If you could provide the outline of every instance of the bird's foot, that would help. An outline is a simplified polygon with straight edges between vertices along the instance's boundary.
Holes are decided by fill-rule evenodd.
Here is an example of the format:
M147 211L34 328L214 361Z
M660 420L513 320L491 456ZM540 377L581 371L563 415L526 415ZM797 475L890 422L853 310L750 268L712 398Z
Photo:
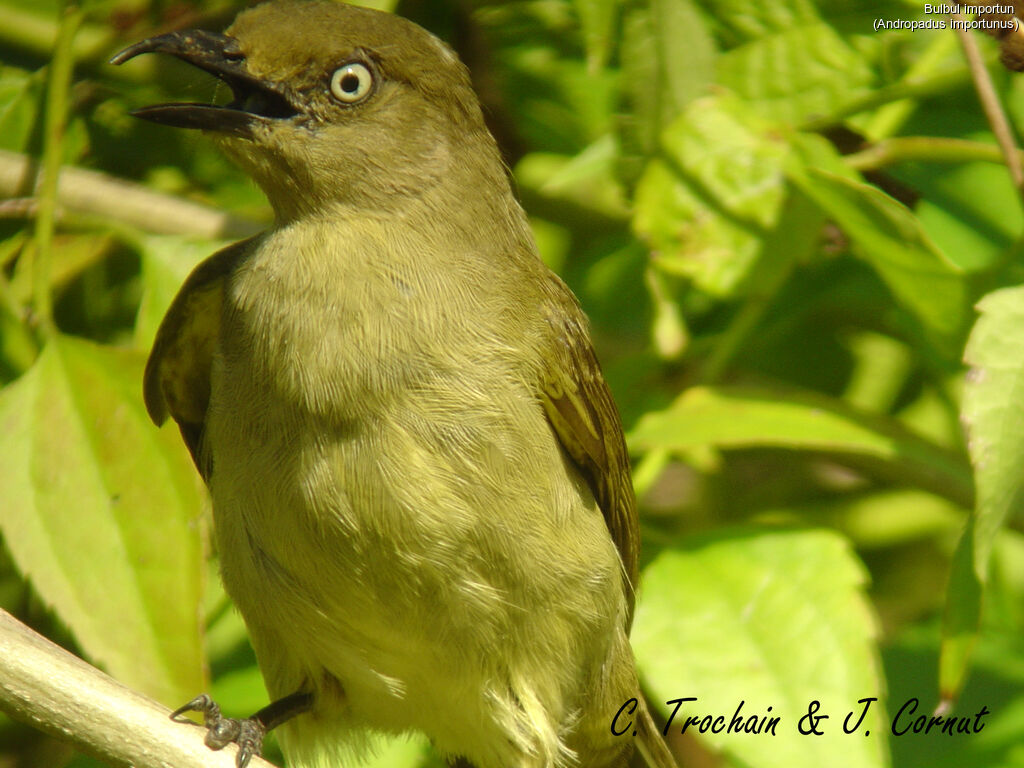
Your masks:
M252 757L261 754L263 740L268 728L259 718L259 714L250 718L240 719L223 717L219 707L209 695L201 694L170 714L172 720L183 721L182 715L187 712L200 712L203 716L203 723L207 731L204 740L206 745L213 750L219 750L231 743L236 743L239 747L236 759L236 768L246 768Z

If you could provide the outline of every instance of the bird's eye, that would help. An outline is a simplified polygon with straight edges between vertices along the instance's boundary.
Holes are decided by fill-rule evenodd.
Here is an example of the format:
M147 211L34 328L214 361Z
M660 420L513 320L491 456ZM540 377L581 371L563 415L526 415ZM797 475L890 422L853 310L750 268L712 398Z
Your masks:
M352 62L342 66L333 72L330 83L330 89L333 96L343 103L352 104L365 99L369 94L373 85L373 75L366 65L356 62Z

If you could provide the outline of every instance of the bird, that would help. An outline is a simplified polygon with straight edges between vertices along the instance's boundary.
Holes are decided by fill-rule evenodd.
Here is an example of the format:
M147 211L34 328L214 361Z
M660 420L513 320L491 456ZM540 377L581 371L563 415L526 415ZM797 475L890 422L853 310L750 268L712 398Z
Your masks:
M652 768L675 768L642 697L629 640L638 574L638 520L622 423L594 352L586 316L571 291L543 262L464 65L444 41L401 16L327 0L273 0L242 11L226 31L180 30L143 40L113 57L117 65L144 53L168 54L209 73L231 89L230 103L159 103L133 112L143 120L204 133L263 190L275 214L272 227L209 256L186 279L159 327L144 374L144 402L156 425L173 418L211 495L216 546L225 587L246 624L272 703L249 718L230 718L204 693L178 710L202 712L211 748L237 742L239 768L260 752L264 733L276 727L288 765L314 768L339 765L374 733L423 732L451 765L485 768L616 768L626 765L637 747ZM633 728L614 728L616 714L625 711Z

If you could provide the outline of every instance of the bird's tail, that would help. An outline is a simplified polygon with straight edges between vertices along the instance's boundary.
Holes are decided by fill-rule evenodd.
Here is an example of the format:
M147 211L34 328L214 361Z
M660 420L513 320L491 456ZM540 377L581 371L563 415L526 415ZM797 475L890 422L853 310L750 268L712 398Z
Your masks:
M637 725L636 746L644 760L649 768L678 768L677 764L654 721L642 696L639 699L641 706Z

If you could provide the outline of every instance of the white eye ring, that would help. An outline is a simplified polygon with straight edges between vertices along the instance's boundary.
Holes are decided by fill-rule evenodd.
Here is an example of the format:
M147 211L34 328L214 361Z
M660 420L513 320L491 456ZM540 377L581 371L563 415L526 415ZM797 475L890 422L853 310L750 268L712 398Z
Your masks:
M333 96L343 103L350 104L361 101L369 95L373 85L373 75L367 66L358 62L352 62L342 66L333 72L330 83L330 89Z

